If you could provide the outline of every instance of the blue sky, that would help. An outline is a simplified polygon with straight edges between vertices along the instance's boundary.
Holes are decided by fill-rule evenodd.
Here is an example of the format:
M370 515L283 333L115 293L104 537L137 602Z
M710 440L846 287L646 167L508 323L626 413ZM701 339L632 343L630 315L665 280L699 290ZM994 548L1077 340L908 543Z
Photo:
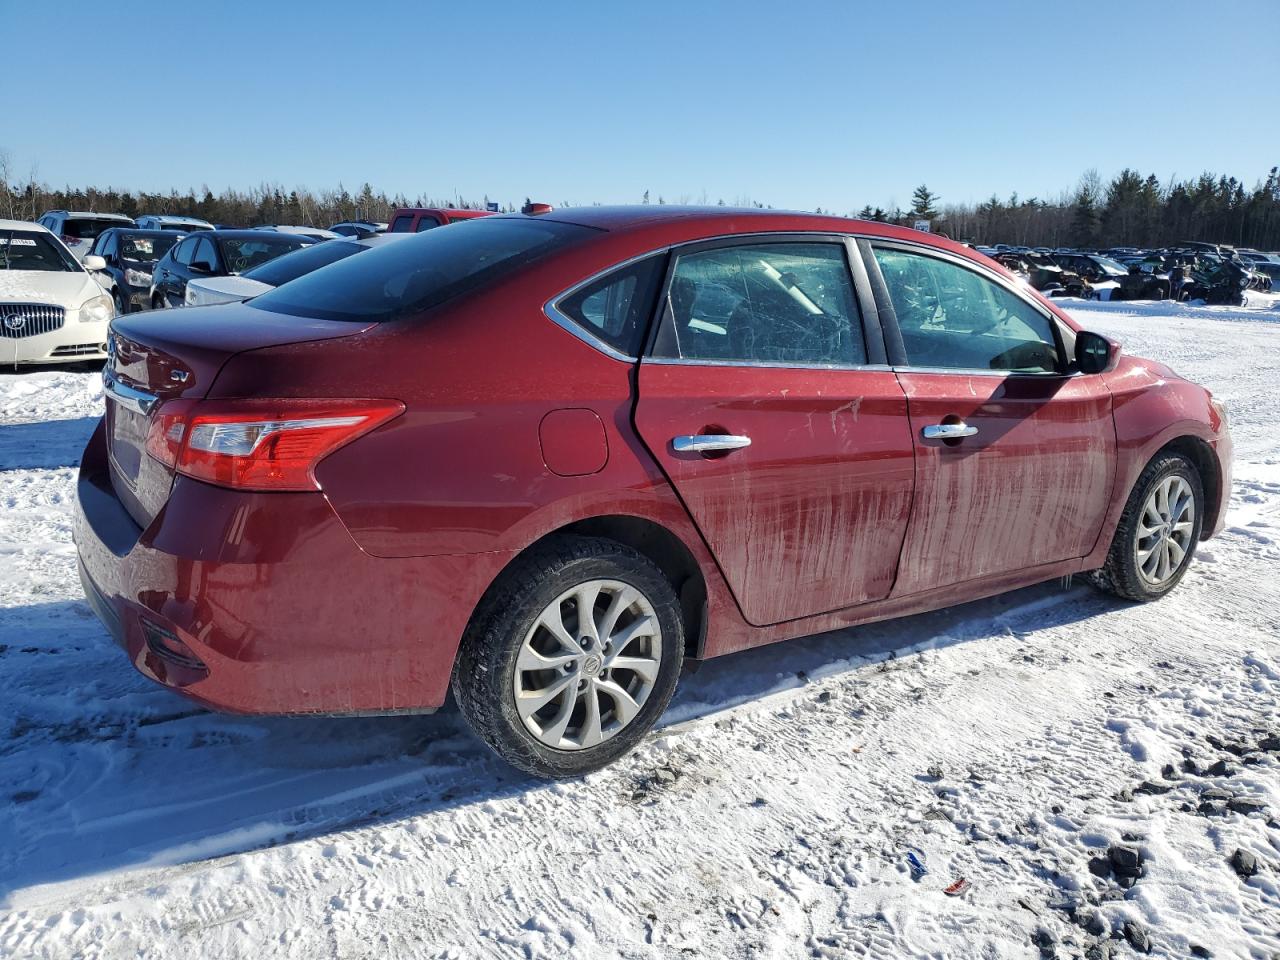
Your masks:
M865 204L909 206L912 187L925 181L946 201L977 200L992 193L1055 196L1093 166L1105 177L1128 165L1167 178L1211 170L1240 176L1250 185L1280 159L1279 6L1270 0L1218 3L838 2L541 2L519 3L282 2L77 4L0 0L0 21L6 26L6 96L0 111L0 147L16 172L48 182L141 189L249 187L263 182L319 188L368 182L393 194L556 202L638 202L644 190L673 201L755 200L781 207L851 211Z

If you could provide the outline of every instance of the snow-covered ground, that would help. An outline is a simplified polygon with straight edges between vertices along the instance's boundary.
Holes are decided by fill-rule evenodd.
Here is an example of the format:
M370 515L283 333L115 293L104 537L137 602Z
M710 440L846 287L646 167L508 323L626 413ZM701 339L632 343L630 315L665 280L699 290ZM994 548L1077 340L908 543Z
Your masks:
M1228 532L1204 546L1181 588L1156 606L1128 606L1078 585L1050 584L938 613L796 641L708 663L684 678L666 725L623 763L580 781L550 785L525 779L490 758L449 710L429 718L264 720L210 715L135 675L81 601L70 536L75 461L102 404L96 373L30 372L0 374L0 956L17 957L605 957L1004 957L1128 955L1147 937L1154 955L1274 958L1280 951L1280 769L1280 711L1280 309L1256 296L1248 309L1064 302L1085 324L1206 384L1231 404L1238 458ZM1142 877L1123 881L1106 866L1109 848L1122 865L1137 852ZM1243 879L1229 862L1237 848L1257 858L1258 875ZM963 877L969 888L953 897L944 890ZM913 879L909 853L928 871Z

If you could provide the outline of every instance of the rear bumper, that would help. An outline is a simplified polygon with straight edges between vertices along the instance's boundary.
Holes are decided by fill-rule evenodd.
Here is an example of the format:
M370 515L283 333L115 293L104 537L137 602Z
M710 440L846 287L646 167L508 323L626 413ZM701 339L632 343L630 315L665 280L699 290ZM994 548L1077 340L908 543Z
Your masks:
M354 543L322 494L259 494L235 492L179 477L164 509L145 530L137 526L112 489L101 423L87 447L79 476L74 531L86 598L136 669L149 678L216 710L255 714L330 714L429 711L444 703L458 643L480 596L511 556L501 553L391 560L369 557Z

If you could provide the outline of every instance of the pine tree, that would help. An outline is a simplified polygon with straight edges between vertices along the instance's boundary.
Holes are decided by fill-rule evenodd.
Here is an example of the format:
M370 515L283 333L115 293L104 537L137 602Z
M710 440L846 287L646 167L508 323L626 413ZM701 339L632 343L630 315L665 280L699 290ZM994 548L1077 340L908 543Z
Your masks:
M913 205L910 212L912 216L918 219L934 219L937 215L936 204L939 198L925 184L921 184L912 193Z

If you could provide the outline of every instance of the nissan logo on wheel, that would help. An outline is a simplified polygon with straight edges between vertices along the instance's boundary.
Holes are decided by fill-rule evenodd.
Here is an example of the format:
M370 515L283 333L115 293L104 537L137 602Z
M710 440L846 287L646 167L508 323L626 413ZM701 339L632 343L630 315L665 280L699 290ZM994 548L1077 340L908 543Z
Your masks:
M26 317L20 314L15 313L5 316L4 321L4 326L7 330L16 331L21 330L25 325L27 321Z

